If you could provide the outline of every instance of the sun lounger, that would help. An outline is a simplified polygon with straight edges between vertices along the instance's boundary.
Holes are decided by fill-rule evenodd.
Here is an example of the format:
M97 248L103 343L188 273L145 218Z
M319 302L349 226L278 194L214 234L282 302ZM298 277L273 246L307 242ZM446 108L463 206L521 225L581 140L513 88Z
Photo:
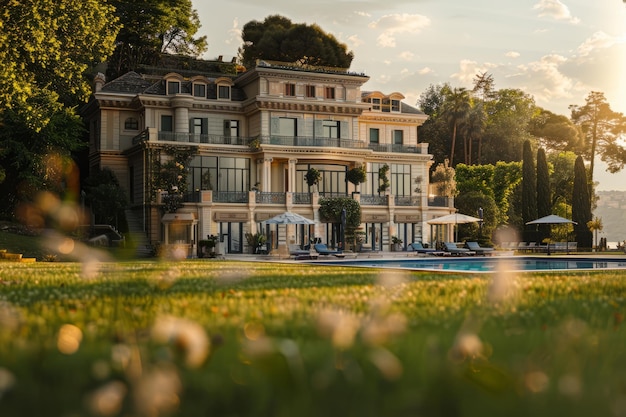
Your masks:
M298 245L289 245L289 251L290 257L294 257L295 260L304 260L317 259L317 254L312 254L310 250L305 249L301 249Z
M326 244L315 244L314 247L316 252L320 255L327 256L343 257L346 255L340 250L330 250L327 246Z
M482 247L476 242L466 242L467 249L471 250L469 251L474 251L477 255L481 255L485 256L488 255L492 255L494 251L494 249L490 247Z
M456 243L452 242L444 242L444 252L449 253L454 256L471 256L476 254L475 252L465 248L461 248L456 245Z
M415 243L412 243L408 246L408 250L411 250L419 254L441 255L445 252L438 250L434 248L424 248L421 242L413 242Z

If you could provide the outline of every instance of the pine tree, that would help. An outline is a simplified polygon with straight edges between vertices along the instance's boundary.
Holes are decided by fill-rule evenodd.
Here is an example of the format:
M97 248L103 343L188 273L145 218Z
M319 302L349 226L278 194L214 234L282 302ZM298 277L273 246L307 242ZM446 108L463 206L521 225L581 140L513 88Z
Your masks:
M541 147L537 153L537 184L536 188L537 192L537 216L540 218L551 214L551 192L549 180L549 173L545 150ZM550 237L550 225L539 225L538 230L538 238L541 243L545 239Z
M522 176L522 219L525 226L523 237L526 242L533 242L537 240L536 231L536 226L532 225L526 225L526 223L537 218L537 183L535 166L531 148L530 140L526 140L523 145Z
M578 156L575 163L574 170L573 201L572 199L572 220L577 223L574 228L578 248L592 248L593 234L589 229L588 224L592 219L591 206L591 202L587 178L587 174L584 163L583 158Z

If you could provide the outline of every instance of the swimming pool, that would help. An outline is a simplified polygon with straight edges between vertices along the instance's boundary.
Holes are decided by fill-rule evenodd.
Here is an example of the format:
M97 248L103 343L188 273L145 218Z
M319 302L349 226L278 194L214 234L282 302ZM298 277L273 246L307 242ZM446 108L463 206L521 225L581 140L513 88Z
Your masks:
M459 272L482 273L493 272L499 269L504 269L516 271L557 271L580 270L603 270L626 269L626 258L566 257L491 257L469 258L432 258L405 259L380 259L376 260L368 259L335 261L329 262L319 261L315 263L362 267L390 268L416 270Z

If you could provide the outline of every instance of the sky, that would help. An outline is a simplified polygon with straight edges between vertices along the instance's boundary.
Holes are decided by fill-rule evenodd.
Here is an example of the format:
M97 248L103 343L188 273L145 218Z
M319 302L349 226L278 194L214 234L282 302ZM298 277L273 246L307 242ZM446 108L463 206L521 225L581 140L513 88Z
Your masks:
M536 104L555 113L570 116L569 105L584 105L586 96L592 91L602 91L613 110L626 113L626 0L518 0L514 1L480 0L319 0L313 2L293 0L231 0L219 2L192 0L193 6L198 12L202 26L198 35L207 35L208 49L203 58L214 59L221 55L228 61L235 56L242 43L241 31L244 25L253 20L262 21L268 16L277 14L288 18L294 23L316 24L345 44L355 54L350 70L364 73L370 77L364 88L370 91L378 90L386 94L399 91L406 97L405 102L415 106L420 96L430 85L449 83L454 87L472 88L475 74L486 72L493 75L496 89L518 88L534 97ZM598 161L593 178L599 182L598 190L626 190L626 170L616 174L605 173L605 165Z

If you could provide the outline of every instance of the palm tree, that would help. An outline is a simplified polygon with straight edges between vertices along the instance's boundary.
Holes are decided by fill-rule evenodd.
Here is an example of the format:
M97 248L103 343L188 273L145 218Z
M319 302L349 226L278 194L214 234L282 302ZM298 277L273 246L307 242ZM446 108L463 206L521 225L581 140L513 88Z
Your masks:
M589 230L595 234L595 246L597 252L598 250L598 245L597 232L602 230L603 226L602 219L598 218L599 217L594 217L594 219L586 223Z
M473 146L473 141L477 139L478 143L477 158L478 164L480 164L481 158L482 137L485 129L486 121L486 115L482 101L472 105L470 109L466 120L461 126L461 132L464 138L465 164L470 165L472 164Z
M452 137L450 155L450 166L454 166L454 157L456 142L457 131L459 127L468 117L471 107L471 103L470 92L464 88L454 88L449 94L444 105L444 117L452 127Z

